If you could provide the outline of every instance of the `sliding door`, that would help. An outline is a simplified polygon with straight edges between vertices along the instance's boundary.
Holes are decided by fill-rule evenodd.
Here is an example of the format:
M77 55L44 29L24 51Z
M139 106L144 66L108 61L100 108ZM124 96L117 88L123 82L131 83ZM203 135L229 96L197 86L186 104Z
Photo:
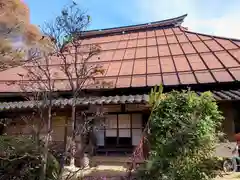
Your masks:
M137 146L142 136L143 125L142 114L138 113L130 113L128 114L110 114L106 115L105 121L103 126L96 131L95 133L97 140L97 145L100 146L104 146L110 148L125 148L135 146Z

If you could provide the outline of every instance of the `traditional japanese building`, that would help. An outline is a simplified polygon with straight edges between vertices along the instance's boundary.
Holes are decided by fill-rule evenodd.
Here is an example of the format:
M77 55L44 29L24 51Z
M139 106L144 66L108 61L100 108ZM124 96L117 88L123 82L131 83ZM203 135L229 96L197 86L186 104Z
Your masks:
M148 94L153 86L162 84L165 92L190 88L199 94L205 91L211 91L218 103L225 117L223 128L229 140L233 140L233 136L236 132L240 132L240 53L240 40L203 34L189 31L181 25L186 15L174 18L150 23L105 29L88 31L83 34L83 44L99 44L102 50L98 57L92 58L89 63L97 63L103 65L105 71L104 75L97 77L98 80L103 80L107 82L111 82L112 86L103 88L93 87L86 89L86 97L79 97L77 103L78 107L87 107L90 105L102 106L106 113L106 126L95 133L97 140L97 149L101 152L121 151L124 148L136 146L139 142L144 125L148 118L149 110L147 105L148 99ZM18 113L24 113L29 112L34 108L35 103L23 99L19 90L15 85L9 85L8 82L19 80L18 79L17 73L22 72L22 67L16 67L5 71L0 72L0 112L1 117L11 117L18 118ZM63 128L64 118L67 118L66 113L69 109L71 102L67 97L68 92L60 84L58 92L60 98L53 101L54 106L59 115L58 123L55 124L55 128L53 139L57 141L63 141ZM9 128L11 132L20 132L27 133L27 127L19 128ZM58 65L56 60L54 66Z

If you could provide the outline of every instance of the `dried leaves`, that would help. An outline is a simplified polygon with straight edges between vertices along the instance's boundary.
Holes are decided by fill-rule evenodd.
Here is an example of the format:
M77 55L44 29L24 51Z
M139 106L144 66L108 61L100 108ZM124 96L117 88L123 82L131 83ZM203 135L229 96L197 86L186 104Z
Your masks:
M0 65L0 70L4 70L10 67L16 66L22 64L25 60L29 58L28 53L29 47L36 43L42 36L38 28L30 23L29 14L29 10L27 6L22 1L18 0L0 0L0 60L1 58Z

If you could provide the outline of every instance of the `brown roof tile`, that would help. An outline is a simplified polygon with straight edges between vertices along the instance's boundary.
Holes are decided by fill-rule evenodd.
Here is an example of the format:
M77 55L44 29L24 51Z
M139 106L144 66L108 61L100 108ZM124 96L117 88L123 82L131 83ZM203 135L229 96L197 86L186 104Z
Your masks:
M199 83L211 83L215 82L214 78L213 77L209 71L196 71L195 74L197 78Z
M135 59L134 65L133 74L146 74L146 59L137 59L136 61Z
M125 50L123 49L119 49L121 50L116 50L113 56L112 60L122 60L124 56Z
M154 37L155 35L155 31L154 30L152 31L147 31L147 37Z
M218 42L226 49L234 49L239 48L229 40L227 39L216 38L217 42Z
M163 81L164 85L178 85L179 83L179 81L177 76L174 72L174 74L163 74Z
M138 38L138 33L131 33L129 39L134 39Z
M147 61L147 74L156 73L160 73L160 71L159 58L157 57L153 58L148 58Z
M153 23L154 24L148 24L103 30L99 31L92 31L86 32L86 38L82 43L86 45L91 44L98 44L102 49L101 53L90 58L88 63L97 63L103 66L105 70L104 75L97 76L98 80L113 81L113 86L117 88L124 87L129 87L152 86L161 82L165 85L192 84L203 83L226 82L231 82L236 80L240 81L240 41L231 39L190 32L176 23L184 17L180 17L180 19ZM19 91L15 86L7 86L6 81L20 80L17 73L24 73L24 68L19 67L0 72L0 92ZM57 57L52 57L52 63L57 67L60 62ZM59 80L58 84L59 90L66 88L64 84ZM63 73L59 73L59 77L64 78ZM52 71L58 71L54 67ZM69 62L71 62L71 57L69 56Z
M27 70L21 67L14 67L16 68L12 68L6 71L6 75L4 72L5 75L3 75L3 72L0 72L0 81L9 81L14 80L12 81L16 80L20 80L22 79L20 75L19 77L19 75L27 73Z
M119 77L118 77L116 85L117 88L130 87L131 83L131 76L121 76Z
M157 42L160 46L162 44L166 45L167 43L165 36L159 36L161 37L157 37Z
M138 39L137 44L137 46L146 46L146 39L144 38L142 39Z
M175 72L175 70L172 58L173 57L169 56L167 57L160 57L160 63L162 68L162 72Z
M139 32L138 34L138 38L146 38L146 32Z
M132 74L133 64L133 60L129 60L131 61L123 61L122 64L121 69L119 75L131 75Z
M181 35L177 35L177 38L179 42L189 42L186 36L184 35L186 34L179 34Z
M158 56L158 51L157 46L149 46L151 47L147 47L147 57L154 57Z
M136 48L132 48L130 49L126 49L124 57L124 59L133 59L135 56Z
M183 84L196 84L197 83L193 73L188 73L190 72L186 73L182 73L184 72L180 73L179 74L180 82Z
M176 27L177 28L172 28L172 29L176 35L180 34L184 34L183 33L180 28Z
M179 55L183 54L181 47L180 48L179 44L171 44L169 45L172 55Z
M191 55L187 55L187 58L193 70L200 70L207 69L207 68L198 54L189 54Z
M192 33L186 33L186 35L190 41L199 41L200 40L196 34Z
M170 28L168 29L164 29L165 35L172 35L173 33L172 29Z
M207 46L201 41L196 41L198 42L193 42L193 44L196 49L199 53L205 52L209 52L210 51L208 47L207 49Z
M104 56L100 59L103 61L113 60L112 59L115 51L107 51L103 52L104 54ZM100 54L101 54L101 53L100 52Z
M232 77L231 76L226 70L222 69L220 70L212 70L212 72L216 80L220 82L224 82L233 81Z
M142 87L146 86L146 76L144 75L136 75L132 77L132 81L131 86L134 87Z
M235 57L238 62L240 62L240 48L236 50L229 50L229 51L231 54L232 55Z
M160 29L155 31L156 32L156 36L164 36L164 32L163 29Z
M204 41L207 46L213 51L217 51L222 50L224 49L214 40L206 40L208 41Z
M130 36L130 34L123 34L125 35L121 35L121 40L129 40Z
M108 43L104 43L100 44L101 49L104 50L116 49L118 46L118 42L106 42Z
M153 75L150 74L148 75L147 76L147 86L153 86L162 84L162 79L161 74L151 74Z
M99 83L96 88L115 88L116 86L116 82L117 78L115 77L106 77L108 78L104 77L106 78L100 78L96 80L100 82ZM94 82L93 85L95 84Z
M200 54L204 61L208 67L210 69L221 68L223 67L218 59L211 53L203 53L201 54Z
M236 79L240 79L240 68L230 68L229 70L234 77Z
M136 50L136 56L134 57L139 58L146 58L146 47L138 47Z
M147 38L147 46L156 45L157 44L156 39L155 37L150 37L152 38Z
M211 40L213 38L211 36L203 35L198 35L198 37L202 40Z
M105 52L100 53L102 54L92 56L89 60L89 63L95 62L99 62L103 60L104 58ZM60 62L56 63L59 64L59 63Z
M118 45L118 47L119 49L124 48L128 47L127 46L127 41L120 41Z
M120 69L121 63L122 62L112 62L109 66L108 70L107 71L106 76L114 76L118 75Z
M196 52L191 43L181 43L180 46L182 46L184 53L187 54L195 53Z
M187 60L185 57L186 56L173 56L174 61L176 66L177 71L189 71L191 70Z
M110 62L106 62L108 63L101 63L102 68L104 71L103 75L99 74L99 76L107 75L106 74L110 64Z
M0 82L0 92L16 92L21 91L20 87L16 85L12 84L13 85L9 85L4 82Z
M228 52L224 51L219 51L221 52L215 52L216 55L220 60L226 67L236 67L240 65L232 56L230 56Z
M176 35L170 35L166 36L166 37L169 44L173 43L177 43L178 42L175 36Z
M61 81L56 81L54 85L55 87L55 89L60 91L61 90L69 90L70 88L69 82L67 80L63 80ZM90 84L89 80L88 82L85 83L86 86Z
M158 46L159 56L166 56L170 55L169 47L166 45L160 45Z
M240 40L233 40L233 42L237 45L238 45L239 48L240 46Z
M135 39L133 40L129 40L127 44L127 48L136 47L137 45L137 40Z

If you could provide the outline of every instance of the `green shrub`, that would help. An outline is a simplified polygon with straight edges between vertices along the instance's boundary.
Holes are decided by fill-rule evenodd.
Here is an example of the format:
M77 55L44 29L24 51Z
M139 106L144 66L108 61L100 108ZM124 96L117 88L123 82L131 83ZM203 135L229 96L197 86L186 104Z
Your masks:
M40 175L42 166L43 146L39 146L33 139L26 137L18 137L4 136L0 136L0 179L5 179L28 180L38 180ZM53 155L52 156L49 152L48 159L46 176L46 180L53 180L57 179L59 172L59 164Z
M149 160L144 170L139 173L140 179L169 180L206 180L214 177L218 168L218 162L213 156L215 146L218 140L218 131L221 124L222 117L217 105L212 96L209 92L204 93L200 96L191 91L185 91L181 92L173 91L166 94L161 94L161 92L152 92L150 102L153 106L153 107L149 122L149 128L150 155Z

